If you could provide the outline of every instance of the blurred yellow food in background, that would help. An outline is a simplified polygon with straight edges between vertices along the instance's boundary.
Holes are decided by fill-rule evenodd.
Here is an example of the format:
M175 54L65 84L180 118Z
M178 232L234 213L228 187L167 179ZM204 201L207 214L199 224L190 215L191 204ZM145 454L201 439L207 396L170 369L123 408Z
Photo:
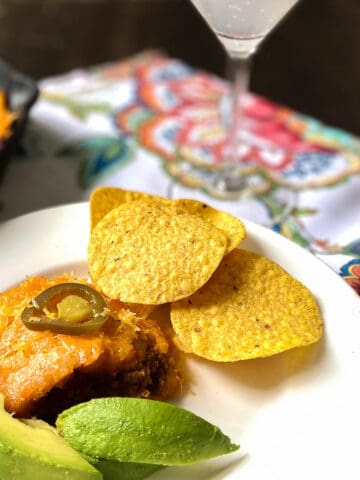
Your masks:
M7 105L5 92L0 91L0 141L6 139L10 134L12 125L16 118L16 114L7 109Z

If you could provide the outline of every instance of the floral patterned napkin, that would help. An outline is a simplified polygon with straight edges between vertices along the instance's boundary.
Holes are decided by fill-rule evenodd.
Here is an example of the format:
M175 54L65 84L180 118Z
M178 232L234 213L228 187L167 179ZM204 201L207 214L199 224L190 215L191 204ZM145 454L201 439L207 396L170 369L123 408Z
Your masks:
M200 198L215 206L263 224L270 224L273 229L311 251L335 270L360 294L360 140L346 132L325 126L315 119L307 117L256 95L249 94L244 102L246 135L250 140L242 155L254 180L254 194L252 198L238 202L225 201L208 194L206 185L218 169L221 161L225 137L219 123L219 106L228 88L225 82L205 72L193 69L181 62L151 51L120 62L77 71L41 82L41 97L32 112L32 120L27 140L29 158L46 158L42 166L47 171L49 195L54 203L61 203L61 185L66 182L67 190L76 193L76 199L87 198L90 190L98 185L112 185L166 195L170 192L177 196ZM290 205L285 200L289 194L293 200ZM74 177L74 165L79 175Z

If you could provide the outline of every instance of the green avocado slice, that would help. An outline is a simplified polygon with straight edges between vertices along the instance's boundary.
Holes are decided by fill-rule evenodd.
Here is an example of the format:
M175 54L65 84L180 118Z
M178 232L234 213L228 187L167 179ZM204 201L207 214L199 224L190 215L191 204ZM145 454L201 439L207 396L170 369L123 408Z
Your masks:
M56 430L44 422L37 420L18 420L5 411L3 395L0 395L0 478L15 480L62 480L66 478L73 480L102 480L102 475L79 454L75 451L57 434Z
M58 418L56 424L58 431L70 445L78 451L94 457L122 462L130 462L163 465L184 465L194 463L238 450L239 446L232 443L229 437L223 434L220 429L187 410L168 403L145 399L112 397L95 399L75 406L61 413Z
M103 476L103 480L142 480L146 479L157 471L166 467L161 465L127 462L121 462L114 460L108 460L104 458L96 458L81 452L84 459L88 461L92 465L96 467L96 469L100 471Z
M136 463L120 462L111 460L99 459L95 465L98 470L102 473L104 480L117 480L121 479L125 480L144 480L157 471L163 468L162 466L158 465Z

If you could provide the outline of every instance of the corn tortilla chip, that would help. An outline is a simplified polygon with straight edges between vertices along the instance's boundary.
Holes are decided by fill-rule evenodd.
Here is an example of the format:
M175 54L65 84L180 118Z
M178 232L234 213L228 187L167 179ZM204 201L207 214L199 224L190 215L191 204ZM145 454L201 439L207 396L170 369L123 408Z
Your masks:
M223 258L227 243L226 235L208 222L195 215L180 212L175 215L160 203L148 199L130 202L110 211L96 226L91 234L88 250L88 256L90 275L94 285L111 298L126 302L156 305L173 301L189 296L207 282Z
M124 190L119 188L111 187L99 187L93 191L90 197L90 209L91 231L99 221L109 212L113 209L127 202L137 200L144 199L161 198L153 195L140 192Z
M236 249L226 256L208 283L193 295L171 305L171 322L180 342L190 351L202 357L216 361L234 361L269 356L296 347L308 345L319 340L322 334L322 322L320 312L312 295L308 289L284 271L280 266L268 259L252 252Z
M246 231L243 222L239 219L225 212L217 210L202 202L196 200L186 199L169 200L162 197L134 191L129 191L113 187L100 187L94 190L90 198L90 207L91 229L109 212L113 209L127 202L138 200L151 200L167 207L177 213L184 211L199 216L203 219L208 221L220 230L224 232L227 237L227 243L226 254L238 247L240 243L246 236Z
M239 219L225 212L217 210L202 202L190 199L179 199L174 201L174 206L182 208L188 212L197 215L211 223L220 230L224 232L227 237L228 244L227 242L226 254L231 252L233 249L238 247L242 240L244 240L246 236L246 230L243 222Z

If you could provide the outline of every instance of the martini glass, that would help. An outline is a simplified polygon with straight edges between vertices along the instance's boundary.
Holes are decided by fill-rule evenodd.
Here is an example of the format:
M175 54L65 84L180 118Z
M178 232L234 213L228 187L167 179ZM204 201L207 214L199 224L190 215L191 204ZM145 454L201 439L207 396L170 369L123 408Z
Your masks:
M230 78L232 87L229 95L223 100L220 110L221 123L227 133L221 161L206 181L202 180L202 187L208 194L216 199L230 200L246 198L250 196L261 194L262 185L256 185L256 178L251 174L252 166L247 147L249 142L253 141L243 127L242 109L248 88L251 59L264 38L283 18L297 2L297 0L191 0L224 47L228 55ZM181 158L194 157L193 152L183 144L179 149L178 153ZM289 197L284 199L287 206L283 212L287 213L292 207L293 199ZM268 155L276 154L270 145L262 145L267 151ZM172 196L180 196L176 193L172 192Z

